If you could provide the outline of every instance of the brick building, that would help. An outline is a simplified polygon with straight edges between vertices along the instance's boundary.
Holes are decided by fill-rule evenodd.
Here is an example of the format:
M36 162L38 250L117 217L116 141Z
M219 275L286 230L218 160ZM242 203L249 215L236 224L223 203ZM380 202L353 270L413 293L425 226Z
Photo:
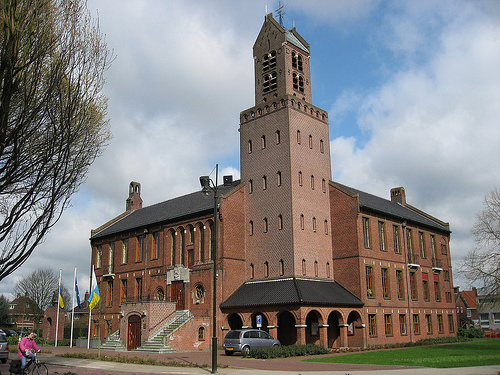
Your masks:
M262 328L279 338L283 344L316 343L332 347L373 345L455 334L456 326L449 244L449 225L407 204L404 188L391 189L391 200L386 200L331 181L328 114L311 103L310 46L294 29L286 30L268 13L253 48L255 67L255 106L240 113L240 139L241 181L226 178L218 189L220 197L217 218L213 213L213 196L206 200L199 191L151 206L142 208L141 185L131 182L124 213L91 233L92 259L100 285L101 301L98 314L107 334L129 350L139 347L162 351L168 346L178 350L196 350L208 348L211 322L213 263L211 259L214 220L217 220L217 302L219 343L228 329L256 326L256 315L262 316Z

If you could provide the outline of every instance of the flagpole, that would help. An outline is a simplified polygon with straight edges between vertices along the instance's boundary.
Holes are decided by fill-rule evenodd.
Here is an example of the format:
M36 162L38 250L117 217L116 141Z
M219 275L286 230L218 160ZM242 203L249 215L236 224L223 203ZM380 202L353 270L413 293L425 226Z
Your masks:
M75 298L76 288L75 290L76 280L77 268L75 265L74 274L74 280L72 298L72 311L71 322L70 341L70 348L72 348L73 335L74 321L74 314L75 302Z
M58 303L57 308L56 326L55 343L55 347L57 347L58 337L58 333L59 317L60 299L60 289L61 285L62 269L60 269L60 272L58 286L57 295L58 293L57 299Z
M88 332L87 345L87 349L91 348L90 347L90 341L91 323L91 315L90 302L88 302L89 313ZM92 276L94 272L94 265L92 265L92 267L90 279L90 285L89 289L90 293L92 293ZM90 294L91 297L92 294Z

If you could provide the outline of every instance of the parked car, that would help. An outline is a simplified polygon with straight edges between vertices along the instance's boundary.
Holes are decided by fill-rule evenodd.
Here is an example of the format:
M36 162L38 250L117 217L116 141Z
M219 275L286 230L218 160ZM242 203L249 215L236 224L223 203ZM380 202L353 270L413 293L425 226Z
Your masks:
M0 330L0 335L2 335L6 336L6 334L1 328Z
M9 348L6 335L0 334L0 360L2 363L6 363L8 358L9 350Z
M14 336L18 336L17 332L13 330L9 329L8 329L4 330L4 331L7 337Z
M264 348L266 347L281 346L280 341L274 338L268 333L264 331L256 329L246 329L242 330L231 330L225 337L223 346L225 351L225 354L230 356L235 352L240 352L244 355L248 355L250 349Z

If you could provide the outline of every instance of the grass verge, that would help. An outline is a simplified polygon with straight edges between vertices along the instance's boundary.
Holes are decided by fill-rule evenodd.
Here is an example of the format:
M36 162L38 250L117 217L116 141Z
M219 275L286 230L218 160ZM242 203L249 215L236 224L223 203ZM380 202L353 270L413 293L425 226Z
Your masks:
M405 348L393 350L384 350L343 355L339 356L329 356L320 358L303 360L307 362L337 363L360 364L388 365L395 366L416 366L437 368L469 367L473 366L500 365L500 340L485 340L443 345Z

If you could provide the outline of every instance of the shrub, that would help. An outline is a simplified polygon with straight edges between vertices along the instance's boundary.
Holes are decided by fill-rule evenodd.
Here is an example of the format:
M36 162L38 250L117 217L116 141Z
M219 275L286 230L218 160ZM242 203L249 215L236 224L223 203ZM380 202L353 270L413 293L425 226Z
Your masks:
M329 353L329 350L325 347L312 344L305 345L299 345L279 346L267 348L257 349L251 349L248 356L252 358L263 359L286 357L301 356L323 354Z
M470 328L466 329L466 328L459 327L457 332L457 336L469 338L481 338L485 335L483 330L478 328Z

